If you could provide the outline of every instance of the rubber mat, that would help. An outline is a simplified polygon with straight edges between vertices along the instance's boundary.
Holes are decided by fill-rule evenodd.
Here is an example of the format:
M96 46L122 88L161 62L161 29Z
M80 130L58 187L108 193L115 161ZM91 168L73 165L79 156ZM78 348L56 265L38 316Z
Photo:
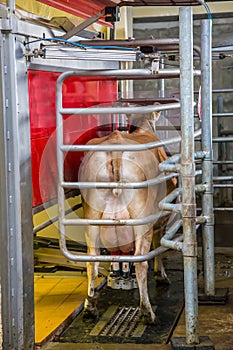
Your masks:
M156 309L156 313L159 320L159 325L147 325L140 336L129 335L131 336L118 336L116 332L114 335L96 335L95 329L98 328L98 320L96 321L86 320L82 318L82 313L74 320L70 326L56 341L62 342L81 343L114 343L159 344L166 343L170 337L174 326L183 308L183 272L179 270L171 270L167 272L172 284L168 285L158 285L150 272L148 281L150 299L153 307ZM130 290L114 290L106 286L100 291L98 302L98 308L100 316L100 322L104 315L109 314L109 308L114 310L114 306L117 305L119 309L124 308L137 308L139 305L139 293L138 289Z

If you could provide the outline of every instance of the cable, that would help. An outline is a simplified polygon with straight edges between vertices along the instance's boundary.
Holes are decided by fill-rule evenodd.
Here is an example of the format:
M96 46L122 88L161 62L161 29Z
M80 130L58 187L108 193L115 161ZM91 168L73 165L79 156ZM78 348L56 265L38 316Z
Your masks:
M212 15L209 7L207 3L203 0L198 0L198 3L202 5L202 7L203 5L207 13L208 17L208 19L212 19Z
M60 42L78 47L84 49L118 49L130 51L134 51L137 49L135 48L129 48L118 46L104 46L106 45L100 46L92 46L80 44L76 42L66 40L61 38L56 38L44 38L31 41L25 43L25 45L28 45L32 43L44 41L55 41Z

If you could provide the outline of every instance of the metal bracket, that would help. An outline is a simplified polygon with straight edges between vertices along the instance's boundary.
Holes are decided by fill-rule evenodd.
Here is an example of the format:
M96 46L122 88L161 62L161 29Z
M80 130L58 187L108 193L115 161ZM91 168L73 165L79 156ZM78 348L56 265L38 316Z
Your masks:
M11 32L12 30L12 25L11 21L7 18L7 19L4 18L0 20L0 30L3 32Z
M173 350L213 350L215 349L214 345L208 336L204 336L199 338L200 341L199 344L187 344L186 342L186 338L184 337L177 337L171 338L171 345Z
M186 257L196 257L198 256L197 251L197 243L193 244L185 244L183 241L182 248L183 256Z

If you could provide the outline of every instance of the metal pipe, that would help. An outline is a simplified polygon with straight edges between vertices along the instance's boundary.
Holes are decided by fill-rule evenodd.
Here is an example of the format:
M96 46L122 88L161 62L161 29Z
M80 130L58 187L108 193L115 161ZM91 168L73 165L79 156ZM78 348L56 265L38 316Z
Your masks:
M181 212L182 206L181 204L165 203L160 203L159 206L160 209L163 210L176 212L178 212L176 213Z
M173 172L171 171L179 172L180 170L180 164L176 164L180 161L181 157L181 154L176 154L170 157L166 160L159 164L159 167L160 171L164 171Z
M156 72L149 69L133 69L119 70L101 69L99 70L83 70L69 71L62 73L59 77L57 81L61 80L65 80L69 76L78 76L83 77L90 76L98 80L100 76L104 76L107 78L111 79L115 78L119 80L124 79L132 80L137 79L156 79L176 77L180 76L180 69L170 69L160 70ZM200 70L193 70L193 74L198 76L201 74Z
M182 207L183 229L184 238L183 245L184 273L185 301L186 335L186 342L188 345L199 344L198 319L198 298L197 275L197 253L196 230L195 179L194 144L194 136L193 99L194 95L193 90L193 35L192 30L193 26L192 11L192 7L184 7L179 9L180 48L180 67L181 71L180 82L181 110L181 129L182 133L181 154L181 172L182 194Z
M218 208L214 208L214 211L233 211L233 207L220 207Z
M6 1L6 5L10 10L10 12L15 12L15 0L8 0Z
M179 172L180 170L180 164L168 164L160 163L159 168L161 171L174 172Z
M233 163L233 161L227 160L228 161L223 160L221 161L213 161L213 164L221 164L232 165Z
M202 226L203 246L204 284L204 290L206 295L215 295L214 244L214 224L213 201L213 160L212 137L212 59L211 55L212 41L212 21L208 19L206 20L202 20L201 27L201 46L202 50L201 59L201 68L202 74L201 78L202 92L202 150L207 153L202 162L202 184L206 185L206 190L203 194L202 199L203 216L208 217L208 221Z
M231 207L214 207L214 211L233 211L233 208ZM202 211L202 208L197 208L197 211Z
M181 137L180 135L176 137L168 140L166 140L158 141L145 144L135 145L82 145L61 145L60 148L63 152L78 151L143 151L153 149L158 147L162 147L166 145L171 145L169 144L177 143L181 141ZM195 136L199 136L201 134L201 130L197 130L195 133Z
M150 260L168 250L169 249L161 246L153 250L146 254L142 255L135 256L120 255L116 256L110 255L100 255L92 256L71 254L68 250L66 246L66 241L65 236L61 235L60 246L63 253L69 260L87 262L98 262L96 261L103 262L141 262ZM183 239L183 235L180 235L174 239L174 242L181 242Z
M213 138L213 142L215 143L222 142L233 142L233 137L215 137L217 138Z
M83 218L75 219L67 219L63 218L61 221L64 226L85 226L89 225L104 226L134 226L145 225L153 223L159 219L160 218L169 214L169 212L160 212L150 215L146 217L135 219L81 219Z
M212 117L233 117L233 113L227 112L229 113L214 113L213 112ZM198 114L195 114L194 117L199 118Z
M181 141L181 137L177 135L177 137L167 140L152 142L145 144L122 145L113 144L97 145L63 145L59 148L64 152L79 151L93 151L91 152L98 151L143 151L152 149L166 145L177 143Z
M212 178L214 179L212 180L217 181L232 181L233 180L233 176L216 176Z
M62 84L65 79L71 76L110 76L115 73L116 77L121 76L122 71L103 70L99 71L72 71L61 74L57 81L57 92L56 101L57 111L56 115L57 121L57 153L58 175L58 210L59 216L60 248L63 253L68 259L76 261L122 261L123 260L113 260L118 258L109 257L109 260L105 257L99 256L93 257L85 257L72 254L67 250L66 243L65 225L85 225L89 224L116 225L116 224L123 225L140 225L151 222L156 219L156 215L148 217L144 219L128 220L118 220L117 222L114 220L105 220L99 221L82 219L76 220L67 220L64 216L64 202L65 198L64 193L64 177L63 156L63 152L71 149L71 146L65 146L63 139L63 120L61 112L62 110ZM123 261L145 261L143 256L142 260L138 256L136 260L128 260L124 256ZM160 214L158 214L163 216L169 213L164 212ZM197 131L197 135L200 135L201 131ZM72 150L80 150L78 145L77 148ZM72 113L77 112L78 109L72 111ZM154 255L146 255L152 258ZM81 109L83 113L86 110ZM152 148L156 147L152 144ZM104 146L103 150L107 150ZM108 145L109 147L115 145ZM118 150L120 148L116 145ZM176 141L179 142L180 138ZM96 148L91 150L97 150ZM145 260L148 260L147 256ZM133 150L135 150L134 146Z
M161 50L168 51L176 49L179 50L179 46L180 42L179 39L175 38L168 38L164 39L152 39L142 40L138 39L114 40L92 40L88 41L88 44L88 45L93 46L113 46L132 47L137 47L152 46L156 47L157 50ZM200 57L201 50L200 52L200 47L194 44L193 49ZM80 44L86 45L87 43L86 41L79 41Z
M159 205L162 204L166 203L170 203L179 196L181 192L181 188L175 188L172 192L168 194L165 198L160 201Z
M229 113L214 113L213 112L212 117L233 117L233 113L227 112Z
M161 174L155 178L140 182L131 183L125 182L62 182L62 186L65 188L96 188L111 188L116 189L114 188L133 189L144 188L160 184L174 177L178 177L178 174L174 173L166 175Z
M215 93L232 93L233 91L233 89L231 88L227 89L214 89L212 90L212 94ZM199 92L199 90L195 90L194 93L198 94Z
M60 109L60 113L64 115L67 114L77 114L81 115L100 114L118 114L116 113L123 114L144 114L151 113L159 111L167 110L171 110L180 108L180 104L178 101L177 103L165 104L158 105L142 106L136 106L128 107L130 106L118 107L99 107L77 108L62 108Z
M233 137L215 137L217 138L213 138L212 141L214 143L218 143L229 142L233 142ZM197 138L196 141L201 141L201 138Z
M233 188L233 184L214 184L213 187L216 188Z
M180 251L182 250L182 242L176 242L172 240L171 240L177 232L182 225L182 220L177 220L167 231L165 235L162 238L160 242L160 244L164 247L171 249L174 249Z
M176 188L178 189L175 189L162 200L159 203L159 208L162 210L178 212L182 211L181 210L181 204L175 204L171 203L181 193L181 189L180 188Z

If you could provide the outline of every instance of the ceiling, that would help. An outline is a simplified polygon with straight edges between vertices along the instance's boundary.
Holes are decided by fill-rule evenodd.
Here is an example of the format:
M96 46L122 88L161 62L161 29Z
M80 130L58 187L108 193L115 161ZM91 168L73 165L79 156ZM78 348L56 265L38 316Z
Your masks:
M83 18L87 18L94 15L99 12L104 10L105 7L110 6L158 6L160 5L167 6L198 5L198 0L162 0L164 1L158 0L130 0L126 1L118 0L74 0L37 0L37 1L48 5L61 10Z

